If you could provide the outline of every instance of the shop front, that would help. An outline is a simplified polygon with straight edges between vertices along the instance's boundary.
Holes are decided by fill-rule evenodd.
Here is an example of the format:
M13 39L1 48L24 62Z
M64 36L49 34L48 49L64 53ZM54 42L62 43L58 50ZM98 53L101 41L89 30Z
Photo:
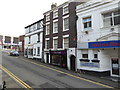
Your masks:
M49 51L50 55L50 62L53 66L54 65L64 68L67 68L67 50L57 50L53 51L51 50Z
M88 47L91 49L98 49L102 51L102 54L100 55L101 57L100 58L102 59L107 58L104 60L110 59L108 61L110 62L105 62L111 64L109 65L110 67L110 72L111 76L120 77L120 59L119 52L120 44L120 40L113 40L111 41L104 41L94 42L90 42L88 43Z

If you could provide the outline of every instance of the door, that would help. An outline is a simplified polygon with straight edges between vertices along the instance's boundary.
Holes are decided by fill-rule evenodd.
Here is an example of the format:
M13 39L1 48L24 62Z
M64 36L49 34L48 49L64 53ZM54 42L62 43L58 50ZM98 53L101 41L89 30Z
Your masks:
M120 76L120 63L119 58L113 58L111 59L112 67L112 75L115 76Z
M70 67L72 71L75 71L75 67L76 69L75 64L75 60L76 58L73 54L70 58Z
M46 63L49 63L49 53L46 53Z

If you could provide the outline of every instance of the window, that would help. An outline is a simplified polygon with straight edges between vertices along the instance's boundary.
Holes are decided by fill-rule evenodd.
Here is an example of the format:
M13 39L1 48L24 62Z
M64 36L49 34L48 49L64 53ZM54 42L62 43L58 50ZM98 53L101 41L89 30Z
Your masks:
M68 18L64 18L64 23L63 21L64 25L64 31L69 29L69 18L67 17Z
M91 17L85 17L87 18L83 18L83 24L84 30L88 30L91 29L92 25L91 21L92 23Z
M36 24L33 25L33 30L36 30Z
M31 42L31 37L29 35L29 45Z
M63 14L69 13L69 11L68 6L67 6L63 8Z
M58 39L54 39L53 41L54 45L53 48L56 49L57 49L58 43Z
M29 28L30 27L26 28L26 34L29 33Z
M36 54L36 48L34 48L34 57Z
M37 54L39 57L40 53L40 47L37 47Z
M29 55L33 55L33 49L29 49Z
M50 15L47 15L46 17L46 21L49 21L50 19Z
M98 58L98 54L94 54L94 58Z
M54 22L53 25L53 33L57 33L58 31L58 22Z
M88 54L82 54L82 58L88 58Z
M120 12L116 11L112 12L111 12L104 14L103 15L103 19L104 27L106 27L118 25L120 24Z
M81 51L82 55L83 60L84 59L88 59L88 50L83 50Z
M36 42L40 42L40 33L38 33L38 41Z
M50 27L49 23L46 27L46 34L47 36L50 32Z
M65 37L63 41L64 42L63 46L64 44L64 48L69 48L69 37Z
M49 49L49 40L46 40L45 47L47 49Z
M41 22L37 23L37 29L40 29L41 26L40 23Z
M58 11L54 12L53 13L53 18L54 18L58 17Z

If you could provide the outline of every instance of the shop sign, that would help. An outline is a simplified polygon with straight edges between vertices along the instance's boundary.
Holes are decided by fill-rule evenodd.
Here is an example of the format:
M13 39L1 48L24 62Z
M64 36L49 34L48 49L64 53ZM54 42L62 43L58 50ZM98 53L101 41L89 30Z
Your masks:
M50 54L67 54L66 50L62 50L64 51L50 51Z
M86 62L82 62L81 61L80 66L92 67L96 67L99 68L99 63L94 63Z
M120 46L120 40L115 40L117 41L105 41L93 42L89 42L88 44L90 49L91 48L119 48Z

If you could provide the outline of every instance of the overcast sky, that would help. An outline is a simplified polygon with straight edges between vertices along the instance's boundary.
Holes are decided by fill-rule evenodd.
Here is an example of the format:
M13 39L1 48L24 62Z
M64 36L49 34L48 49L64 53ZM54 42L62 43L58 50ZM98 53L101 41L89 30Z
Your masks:
M24 27L39 20L43 18L43 13L49 10L50 10L52 2L53 3L57 3L57 5L59 5L69 0L0 0L0 34L5 35L16 36L23 35L25 32Z

